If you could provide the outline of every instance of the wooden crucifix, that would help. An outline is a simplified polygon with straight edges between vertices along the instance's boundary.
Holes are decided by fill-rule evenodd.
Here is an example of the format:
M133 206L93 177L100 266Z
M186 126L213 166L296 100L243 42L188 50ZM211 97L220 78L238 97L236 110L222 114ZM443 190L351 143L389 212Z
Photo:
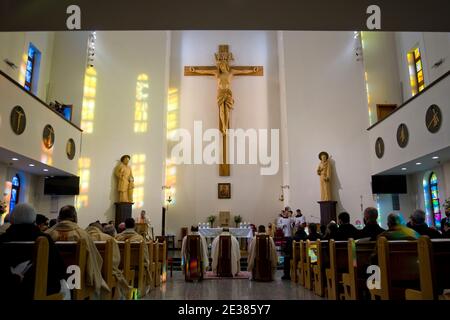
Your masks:
M235 76L245 75L252 76L263 76L263 66L230 66L229 62L234 60L228 45L219 45L219 52L215 54L216 66L185 66L184 73L185 76L214 76L217 80L217 103L219 110L219 128L222 135L222 160L219 166L219 176L230 176L230 166L227 157L227 131L230 126L230 121L231 111L233 108L234 100L232 95L231 86L232 77Z

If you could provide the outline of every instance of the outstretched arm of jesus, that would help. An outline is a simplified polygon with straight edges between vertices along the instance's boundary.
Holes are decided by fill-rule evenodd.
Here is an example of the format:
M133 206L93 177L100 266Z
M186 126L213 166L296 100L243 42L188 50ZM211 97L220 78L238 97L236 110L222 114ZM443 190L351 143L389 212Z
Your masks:
M216 76L217 73L216 70L211 70L199 69L195 67L191 67L190 66L189 71L197 74L207 75Z
M253 68L245 69L237 69L231 68L232 72L233 75L237 75L248 74L257 73L259 71L259 67L251 67Z

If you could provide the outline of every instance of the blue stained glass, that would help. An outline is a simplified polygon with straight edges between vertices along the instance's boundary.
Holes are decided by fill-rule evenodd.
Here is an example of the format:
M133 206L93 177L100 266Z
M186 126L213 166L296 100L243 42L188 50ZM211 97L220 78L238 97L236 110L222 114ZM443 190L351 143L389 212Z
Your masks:
M20 183L19 184L19 180L17 176L14 176L12 180L12 184L13 186L17 186L18 187Z

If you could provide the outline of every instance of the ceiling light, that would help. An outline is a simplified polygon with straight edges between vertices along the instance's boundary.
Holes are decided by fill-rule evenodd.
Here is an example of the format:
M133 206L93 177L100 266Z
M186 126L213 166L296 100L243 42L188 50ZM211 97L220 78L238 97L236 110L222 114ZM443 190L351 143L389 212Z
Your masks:
M404 167L400 169L402 170L403 171L404 171L408 169Z
M43 169L44 172L48 172L50 170L46 169Z
M16 158L12 158L12 161L18 161L20 159Z
M417 162L416 165L421 165L422 163L421 162Z
M32 164L27 165L30 167L34 167L36 165Z
M432 159L435 160L440 158L437 156L433 156Z

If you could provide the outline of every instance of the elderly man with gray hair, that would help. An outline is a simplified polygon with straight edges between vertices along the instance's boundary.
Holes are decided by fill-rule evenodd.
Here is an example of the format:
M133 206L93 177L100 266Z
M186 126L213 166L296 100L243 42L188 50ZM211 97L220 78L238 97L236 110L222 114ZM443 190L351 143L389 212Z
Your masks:
M430 238L441 238L441 236L440 232L435 229L429 227L426 223L426 215L424 211L420 209L416 209L413 213L410 218L410 221L407 226L414 230L421 235L425 235L429 237Z

